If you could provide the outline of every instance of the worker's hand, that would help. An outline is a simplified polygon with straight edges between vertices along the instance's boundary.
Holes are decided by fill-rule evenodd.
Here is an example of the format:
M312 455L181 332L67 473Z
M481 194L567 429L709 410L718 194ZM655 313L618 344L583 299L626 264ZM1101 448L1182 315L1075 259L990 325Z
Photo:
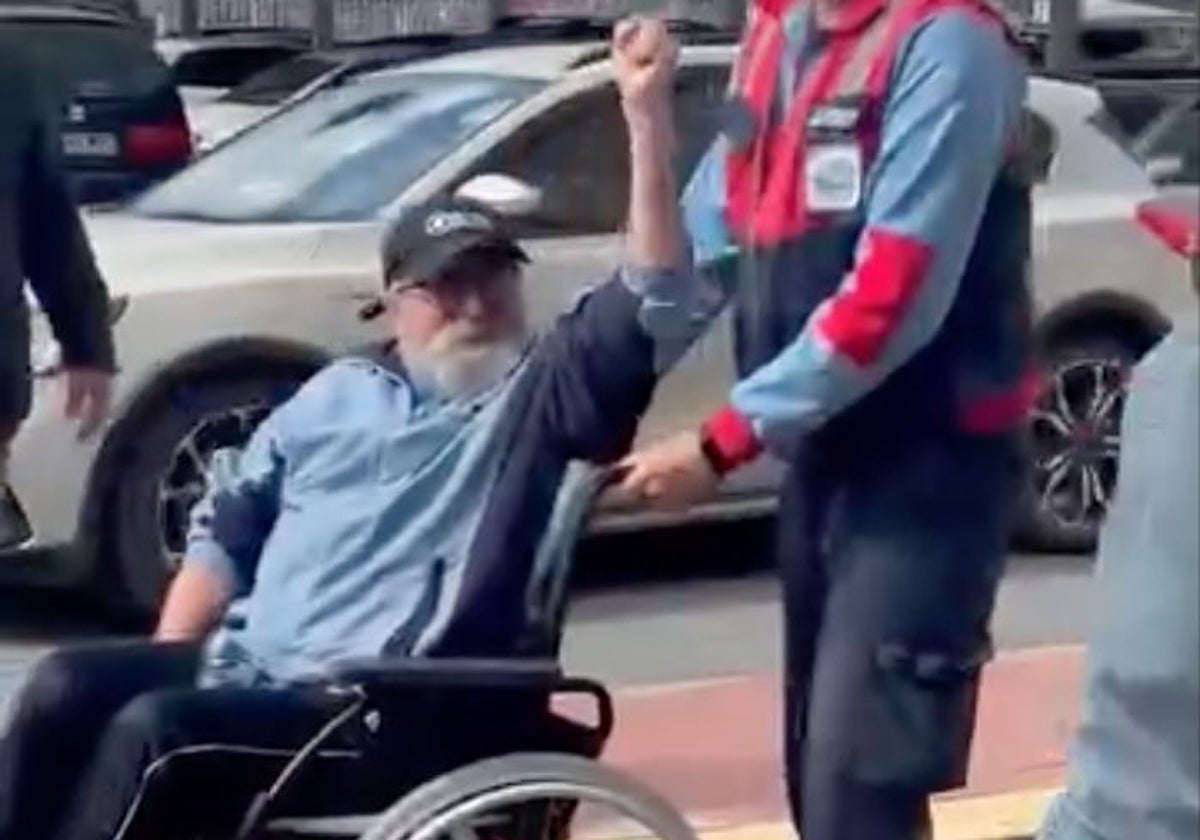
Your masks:
M618 469L625 476L618 487L621 496L637 500L662 510L681 511L714 497L721 481L702 452L699 434L695 432L684 432L634 452L621 462Z
M68 368L63 371L63 379L65 394L65 405L64 414L67 419L78 422L78 439L83 440L90 438L100 427L108 416L111 400L112 374L104 370L87 368Z
M628 117L658 116L668 111L672 94L675 69L678 57L678 44L661 19L644 17L633 17L618 22L614 29L612 44L612 57L617 84L622 98L622 103Z

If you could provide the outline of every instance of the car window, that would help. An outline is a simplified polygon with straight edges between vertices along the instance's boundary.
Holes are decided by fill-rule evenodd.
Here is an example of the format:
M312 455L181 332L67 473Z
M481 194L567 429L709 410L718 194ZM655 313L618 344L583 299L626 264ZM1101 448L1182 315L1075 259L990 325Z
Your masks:
M302 55L271 66L245 79L222 96L221 101L240 104L270 106L277 105L323 75L337 68L339 64L335 59L318 55Z
M539 88L539 82L495 76L415 73L365 78L317 93L310 99L282 111L224 145L145 194L130 209L147 216L238 222L353 221L369 219L398 197L410 183L448 152Z
M677 141L679 145L679 154L677 160L677 183L683 187L719 132L722 114L722 107L728 88L728 68L712 66L684 70L681 88L677 93Z
M512 175L538 187L542 191L543 203L536 219L525 219L523 235L558 235L600 233L616 230L624 212L625 186L629 176L627 156L624 151L627 142L615 88L606 87L575 98L525 128L482 162L479 171L494 171Z
M0 53L14 53L26 55L38 69L38 75L56 94L66 99L76 97L135 96L153 91L169 81L169 72L144 34L133 27L102 24L50 21L6 21L0 23Z
M529 237L601 234L618 232L627 215L629 172L628 139L615 86L609 85L574 97L518 132L481 161L459 183L485 171L513 175L541 189L544 202L538 214L519 223L517 233ZM687 68L681 74L677 92L677 127L680 144L677 178L683 184L715 136L727 70L720 68Z
M282 46L239 46L204 48L183 53L174 64L173 71L176 83L181 86L212 88L232 88L257 73L294 55L297 50Z

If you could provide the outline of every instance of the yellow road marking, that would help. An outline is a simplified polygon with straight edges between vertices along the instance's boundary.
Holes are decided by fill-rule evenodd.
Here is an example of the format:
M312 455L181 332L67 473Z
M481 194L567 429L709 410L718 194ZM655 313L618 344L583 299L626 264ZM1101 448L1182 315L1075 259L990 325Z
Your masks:
M935 801L933 809L935 827L934 840L1024 840L1035 836L1045 814L1058 789L1043 789L1017 792L997 795ZM799 840L789 822L777 822L723 827L697 826L700 840ZM624 831L610 823L606 830L598 826L582 834L589 840L647 840L645 835L627 825Z
M934 805L935 840L1007 840L1034 836L1051 802L1059 791L1053 789L1024 791L994 796L968 798L938 802Z

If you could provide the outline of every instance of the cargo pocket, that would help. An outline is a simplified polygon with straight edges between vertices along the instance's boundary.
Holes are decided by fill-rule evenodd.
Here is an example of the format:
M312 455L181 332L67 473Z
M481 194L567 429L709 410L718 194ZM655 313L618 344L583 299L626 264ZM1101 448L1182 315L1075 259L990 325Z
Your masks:
M931 793L961 786L966 781L980 671L992 653L986 646L970 656L954 655L935 649L920 649L898 644L886 644L876 650L866 696L861 701L863 718L857 732L852 768L854 780L867 785L915 790Z

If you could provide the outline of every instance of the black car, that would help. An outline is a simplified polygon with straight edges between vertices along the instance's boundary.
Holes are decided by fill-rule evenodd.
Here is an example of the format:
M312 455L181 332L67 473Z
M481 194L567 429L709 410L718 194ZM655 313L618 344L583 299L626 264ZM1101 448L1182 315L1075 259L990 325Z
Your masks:
M121 200L184 167L193 155L189 125L170 71L154 48L145 26L116 10L76 8L46 0L17 3L0 3L0 52L27 54L49 100L60 108L63 152L79 200L84 204Z
M1198 39L1198 16L1195 3L1151 2L1144 0L1078 0L1080 15L1074 72L1094 78L1138 78L1153 79L1194 73L1200 66L1200 43ZM1033 66L1045 70L1050 50L1049 0L1002 0L1001 5L1007 12Z

